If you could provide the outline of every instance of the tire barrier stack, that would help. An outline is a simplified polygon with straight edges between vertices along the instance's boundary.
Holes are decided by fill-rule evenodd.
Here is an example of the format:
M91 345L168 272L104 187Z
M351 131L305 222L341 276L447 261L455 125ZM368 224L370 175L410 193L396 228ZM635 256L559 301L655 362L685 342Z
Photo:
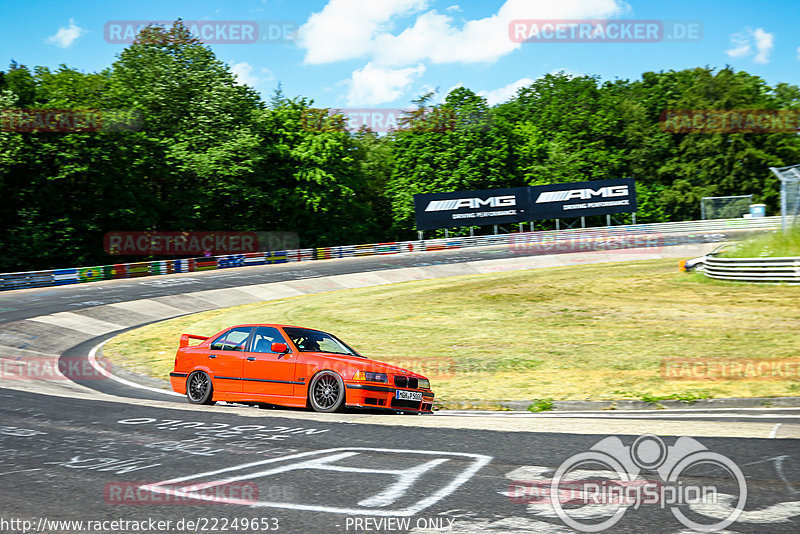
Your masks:
M722 258L710 256L703 261L703 272L708 277L721 280L748 282L758 282L800 284L800 257L771 258L767 257L751 258Z
M248 266L416 252L438 251L471 247L506 245L522 254L549 254L596 250L608 250L626 248L643 248L709 241L723 241L741 233L772 230L780 228L780 216L749 219L731 219L631 225L492 235L340 246L293 250L239 254L183 259L147 261L134 263L0 274L0 291L83 283L104 280L212 270Z

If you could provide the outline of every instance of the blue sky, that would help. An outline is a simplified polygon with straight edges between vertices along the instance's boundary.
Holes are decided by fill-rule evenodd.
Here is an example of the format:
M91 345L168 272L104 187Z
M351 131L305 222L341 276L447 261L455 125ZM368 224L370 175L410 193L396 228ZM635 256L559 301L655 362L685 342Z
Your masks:
M726 65L758 75L771 84L786 82L800 85L800 38L796 21L800 19L800 3L795 0L629 0L484 0L192 0L82 1L0 0L0 60L3 70L12 59L29 67L66 65L89 73L109 67L126 44L108 43L103 28L109 21L170 20L180 18L224 25L229 21L256 21L262 28L287 22L299 28L296 38L286 42L210 44L218 58L230 65L241 82L253 86L267 98L280 81L287 96L310 96L318 106L341 108L402 107L427 90L438 88L443 94L460 84L486 96L492 104L509 98L517 87L559 69L572 74L597 74L604 80L639 78L642 72L708 66L720 68ZM592 18L616 21L655 20L695 21L702 24L703 38L686 42L571 43L560 41L515 44L507 33L510 20L580 20Z

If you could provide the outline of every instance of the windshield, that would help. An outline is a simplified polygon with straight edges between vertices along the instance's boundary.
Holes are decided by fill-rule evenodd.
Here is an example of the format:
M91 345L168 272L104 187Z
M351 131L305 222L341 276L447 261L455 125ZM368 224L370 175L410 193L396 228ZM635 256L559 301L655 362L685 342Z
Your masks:
M283 329L300 352L322 352L336 354L350 355L363 357L343 342L331 334L320 331L292 327Z

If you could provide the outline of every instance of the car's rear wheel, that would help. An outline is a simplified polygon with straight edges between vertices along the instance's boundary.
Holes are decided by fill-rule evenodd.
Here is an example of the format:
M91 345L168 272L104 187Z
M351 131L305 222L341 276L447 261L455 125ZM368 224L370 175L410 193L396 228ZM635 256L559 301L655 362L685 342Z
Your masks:
M309 402L312 408L318 412L335 412L343 407L345 399L345 391L344 384L340 376L336 373L332 371L322 371L316 375L312 380L309 389Z
M191 404L212 405L216 402L212 400L213 394L213 386L209 375L203 371L195 371L188 376L187 381L187 385L186 392L187 398Z

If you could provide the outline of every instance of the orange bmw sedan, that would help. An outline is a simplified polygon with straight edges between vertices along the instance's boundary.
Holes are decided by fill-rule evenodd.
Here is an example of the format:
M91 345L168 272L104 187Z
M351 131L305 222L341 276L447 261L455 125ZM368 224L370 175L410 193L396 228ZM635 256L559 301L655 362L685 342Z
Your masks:
M182 334L170 380L175 391L186 395L190 403L209 405L221 401L311 408L319 412L335 412L346 407L390 410L394 412L431 413L434 396L427 378L399 367L365 358L333 335L319 330L276 324L250 324L230 327L210 337ZM200 344L190 345L189 339L201 340Z

